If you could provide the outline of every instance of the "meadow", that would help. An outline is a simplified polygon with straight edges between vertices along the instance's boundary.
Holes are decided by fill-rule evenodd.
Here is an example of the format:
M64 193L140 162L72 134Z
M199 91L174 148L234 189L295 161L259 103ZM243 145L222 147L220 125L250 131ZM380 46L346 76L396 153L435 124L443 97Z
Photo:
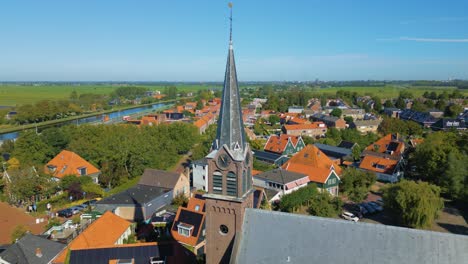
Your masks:
M30 85L0 84L0 106L13 106L25 104L31 104L43 100L54 100L67 99L74 90L79 94L89 93L98 94L111 94L119 85L92 84L78 85ZM400 91L410 91L416 97L421 97L425 91L440 93L444 91L451 92L457 88L453 87L410 86L388 85L389 86L367 87L341 87L319 88L312 88L312 91L329 95L335 95L338 90L343 90L352 92L356 92L360 95L375 95L381 98L393 98L398 97ZM204 89L222 88L222 84L218 83L206 83L192 84L176 83L175 85L179 91L196 91ZM151 85L140 85L134 84L135 86L148 88L150 90L158 90L163 92L165 88L171 84ZM464 96L468 96L468 90L460 90ZM245 86L241 85L242 90ZM248 87L252 87L250 84Z

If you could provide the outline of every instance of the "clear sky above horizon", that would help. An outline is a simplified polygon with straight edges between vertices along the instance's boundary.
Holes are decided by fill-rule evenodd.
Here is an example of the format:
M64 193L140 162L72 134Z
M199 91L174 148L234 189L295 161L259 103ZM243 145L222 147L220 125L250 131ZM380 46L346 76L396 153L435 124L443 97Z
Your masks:
M362 0L358 1L340 0L319 1L239 0L234 2L234 16L233 35L239 81L326 80L350 80L383 79L387 80L468 78L468 1L395 0L391 1ZM60 0L0 1L0 81L219 81L223 80L229 39L228 1L212 0L185 1L75 0L66 1Z

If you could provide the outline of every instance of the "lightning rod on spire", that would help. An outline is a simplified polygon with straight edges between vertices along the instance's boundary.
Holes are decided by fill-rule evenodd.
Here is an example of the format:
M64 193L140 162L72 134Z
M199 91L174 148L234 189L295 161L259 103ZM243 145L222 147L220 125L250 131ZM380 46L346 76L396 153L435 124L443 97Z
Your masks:
M233 5L232 2L229 2L228 5L230 9L230 19L229 17L230 21L230 45L232 45L232 9Z

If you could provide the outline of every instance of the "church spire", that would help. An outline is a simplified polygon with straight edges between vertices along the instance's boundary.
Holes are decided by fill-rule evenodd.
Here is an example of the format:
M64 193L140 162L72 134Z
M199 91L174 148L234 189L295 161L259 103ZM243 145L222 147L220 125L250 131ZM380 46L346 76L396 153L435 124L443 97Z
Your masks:
M225 74L224 84L222 96L222 101L218 123L217 137L215 142L214 149L220 149L225 145L230 151L234 159L239 160L243 160L246 145L242 115L237 77L232 40L232 4L229 5L231 11L230 18L230 35L229 48Z

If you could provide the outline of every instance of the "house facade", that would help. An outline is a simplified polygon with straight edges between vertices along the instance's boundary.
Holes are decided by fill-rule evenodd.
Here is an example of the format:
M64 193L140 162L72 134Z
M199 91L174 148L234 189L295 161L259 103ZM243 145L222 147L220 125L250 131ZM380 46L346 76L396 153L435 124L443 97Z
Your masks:
M333 127L337 129L345 129L346 127L346 122L344 119L333 116L321 114L315 114L311 116L311 120L323 122L328 127Z
M270 171L264 172L253 176L253 182L254 186L260 187L267 190L272 190L274 194L270 197L268 197L269 201L272 202L281 199L282 195L288 194L301 188L306 187L309 182L309 177L305 174L293 172L281 169L275 169Z
M306 136L315 138L319 137L322 137L326 134L327 130L327 126L322 122L314 122L310 124L292 125L284 125L283 128L283 133L284 133L291 136Z
M357 120L353 121L350 127L355 129L364 134L371 133L376 133L380 124L383 121L380 119L372 119L370 120Z
M292 155L301 150L305 147L304 143L301 136L292 136L285 134L278 135L271 135L268 139L264 147L264 151L276 153L282 155Z

